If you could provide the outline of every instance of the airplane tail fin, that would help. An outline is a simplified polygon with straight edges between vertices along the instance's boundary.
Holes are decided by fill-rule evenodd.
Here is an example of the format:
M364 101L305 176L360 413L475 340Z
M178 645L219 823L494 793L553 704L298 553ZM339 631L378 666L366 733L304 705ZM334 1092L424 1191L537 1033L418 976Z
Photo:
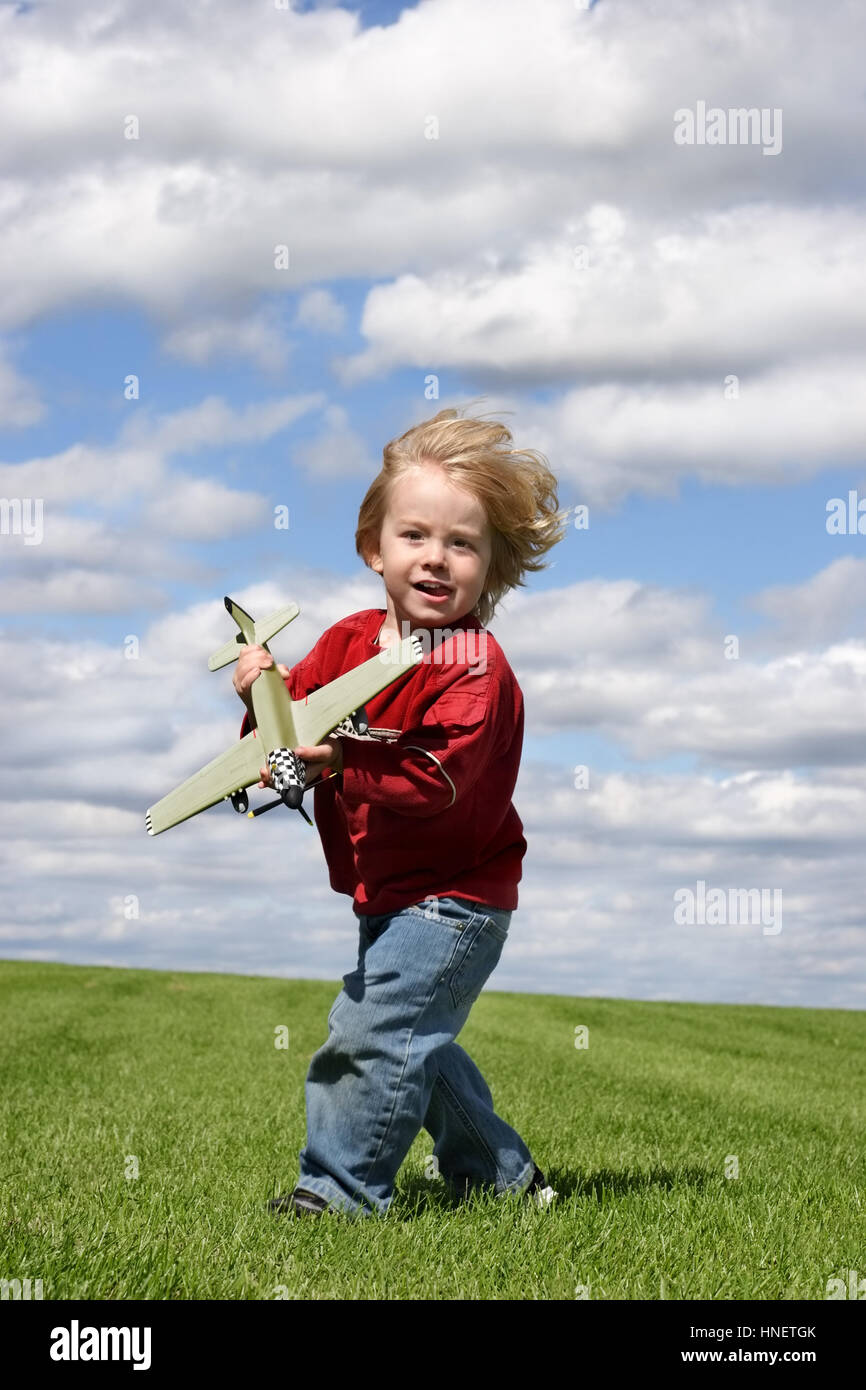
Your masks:
M243 645L258 645L265 646L270 639L297 616L300 610L297 604L292 603L257 622L228 596L224 600L226 608L240 628L240 634L220 648L209 659L208 664L209 670L214 671L236 660Z

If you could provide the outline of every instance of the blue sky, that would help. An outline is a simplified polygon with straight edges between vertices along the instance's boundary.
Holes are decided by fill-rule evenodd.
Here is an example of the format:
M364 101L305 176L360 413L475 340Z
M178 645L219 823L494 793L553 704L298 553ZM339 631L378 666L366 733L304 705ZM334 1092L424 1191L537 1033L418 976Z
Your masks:
M612 508L592 507L589 528L575 533L576 547L554 552L550 569L531 578L536 592L560 584L556 569L565 568L567 578L632 576L652 585L698 585L712 595L720 616L737 623L737 631L762 627L763 620L748 609L748 597L771 584L796 584L843 555L862 557L865 539L859 535L829 535L826 526L828 498L846 497L853 486L866 496L866 470L834 467L831 457L815 478L779 486L708 484L686 476L671 499L631 493ZM15 358L24 375L38 380L48 405L44 418L27 428L0 432L3 459L10 464L61 451L72 438L110 448L121 423L140 407L165 415L212 394L230 399L237 408L290 389L300 393L321 391L332 356L359 351L364 342L356 328L367 285L342 283L328 286L348 312L345 333L330 338L292 328L292 365L263 378L261 369L238 358L201 366L167 359L147 314L128 308L66 311L27 329ZM338 491L292 468L292 450L317 434L317 418L313 414L265 442L186 456L182 467L196 476L218 473L230 482L252 468L258 486L276 501L284 499L305 524L292 529L292 557L307 564L321 563L349 577L362 565L354 550L354 530L366 480L356 476ZM394 372L372 392L367 384L341 392L340 400L374 460L397 426L381 429L382 421L402 420L417 374ZM440 381L440 400L465 400L477 393L471 377L450 373ZM258 538L238 541L237 582L245 582ZM116 630L114 617L81 613L94 635L110 638ZM122 383L127 367L141 378L141 402L125 401ZM564 484L559 495L563 508L584 501L578 484ZM226 564L224 538L200 552L209 563ZM275 306L288 330L299 295ZM171 590L177 599L197 597L191 586ZM76 510L84 516L98 508L83 501ZM363 6L384 14L390 6Z
M220 749L241 720L229 677L204 670L206 655L226 637L222 594L262 607L297 600L303 617L274 642L278 659L293 662L343 613L384 604L380 583L354 553L358 507L389 439L442 407L476 400L551 461L562 507L590 506L590 529L571 532L490 624L519 678L526 702L524 761L515 797L530 846L498 989L863 1008L865 989L859 868L863 801L864 535L827 535L827 500L865 487L863 204L851 159L864 102L853 8L829 12L818 31L809 6L764 0L723 19L684 1L662 9L628 0L591 7L478 3L250 6L228 0L191 12L80 0L0 11L0 38L17 79L0 98L6 141L0 201L0 496L45 498L44 543L1 534L7 872L0 952L13 957L339 978L354 952L351 905L330 892L319 845L303 838L295 886L316 922L316 942L278 877L260 886L269 923L233 936L244 895L207 879L214 852L240 867L244 853L235 822L215 811L142 845L138 812ZM782 887L786 928L774 938L749 925L683 935L669 920L674 889L713 877L725 885ZM697 103L780 109L786 138L775 156L754 145L678 148L671 137L674 110ZM33 782L18 729L62 731L63 765ZM297 828L271 816L254 826L280 862ZM126 635L140 636L143 658L135 673L116 665ZM591 795L573 789L574 765L591 767ZM49 104L34 74L52 68L57 102ZM273 245L290 244L290 270L273 270ZM290 507L288 533L268 524L277 503ZM141 120L137 142L118 134L130 111ZM141 899L137 918L117 913L127 893ZM736 663L721 655L726 634L741 642ZM123 398L127 374L139 377L140 399Z

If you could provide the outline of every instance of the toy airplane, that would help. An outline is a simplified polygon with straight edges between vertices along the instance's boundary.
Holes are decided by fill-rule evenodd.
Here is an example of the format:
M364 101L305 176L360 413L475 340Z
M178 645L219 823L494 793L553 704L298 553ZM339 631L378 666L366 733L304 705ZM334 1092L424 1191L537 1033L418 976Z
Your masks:
M260 780L260 769L267 762L279 801L269 803L299 810L312 825L301 804L306 781L305 765L292 748L314 746L351 717L352 728L367 732L363 704L421 661L424 648L417 637L411 636L390 647L301 700L293 701L276 665L261 671L250 689L257 727L146 811L147 834L155 835L230 797L236 812L249 813L246 788ZM241 632L211 656L207 665L212 672L238 659L242 645L261 645L268 652L267 642L301 612L294 602L258 622L226 596L225 605Z

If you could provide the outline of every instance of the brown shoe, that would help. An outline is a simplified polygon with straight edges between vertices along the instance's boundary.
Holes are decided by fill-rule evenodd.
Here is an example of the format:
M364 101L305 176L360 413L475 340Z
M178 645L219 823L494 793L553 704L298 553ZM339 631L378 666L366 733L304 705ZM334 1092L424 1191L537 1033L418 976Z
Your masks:
M318 1195L301 1188L297 1188L292 1191L269 1201L268 1208L273 1214L284 1214L320 1216L326 1211L333 1210L325 1199Z

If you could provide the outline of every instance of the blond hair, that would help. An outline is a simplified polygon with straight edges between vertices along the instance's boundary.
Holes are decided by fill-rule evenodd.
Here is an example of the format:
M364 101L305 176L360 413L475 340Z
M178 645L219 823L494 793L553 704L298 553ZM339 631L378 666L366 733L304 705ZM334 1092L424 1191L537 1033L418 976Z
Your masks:
M491 527L491 558L483 590L473 612L483 628L489 624L500 600L512 588L524 585L523 574L545 568L542 557L564 537L568 516L558 511L557 481L544 456L535 450L507 449L501 446L513 439L510 430L499 421L486 422L479 417L461 417L457 409L444 409L427 421L414 426L383 448L383 469L370 486L360 507L355 549L369 567L372 556L379 552L382 529L392 488L397 479L415 467L436 463L446 472L452 484L472 493L482 503Z

